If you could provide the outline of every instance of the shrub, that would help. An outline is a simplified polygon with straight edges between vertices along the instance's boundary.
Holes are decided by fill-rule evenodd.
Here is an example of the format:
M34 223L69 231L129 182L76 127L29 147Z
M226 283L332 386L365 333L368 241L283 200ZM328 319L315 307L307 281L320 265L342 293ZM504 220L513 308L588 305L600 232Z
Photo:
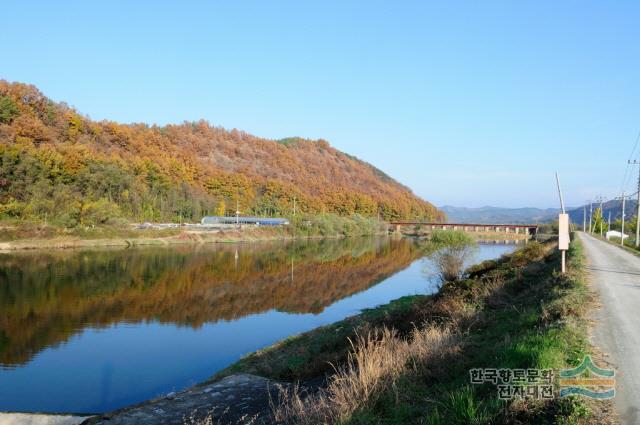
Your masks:
M431 242L436 246L437 250L431 257L438 270L438 275L443 282L455 281L461 278L464 270L465 263L475 249L477 245L474 239L466 233L455 231L441 230L433 233L431 237Z
M5 203L0 203L0 216L15 218L19 217L23 214L24 210L24 205L21 203L14 199L10 199Z
M539 260L543 258L547 252L545 247L540 243L535 241L531 241L523 248L514 252L511 256L510 259L511 264L518 266L522 266L530 263L530 262Z
M381 229L381 223L374 219L355 214L350 217L344 217L332 214L324 214L319 216L311 215L300 215L290 218L292 228L296 233L311 236L360 236L371 235L379 233Z
M118 205L103 198L93 202L88 202L82 206L81 221L83 225L91 225L106 224L116 219L121 216L120 209Z
M442 246L457 248L464 248L476 245L475 239L467 233L458 231L444 230L437 230L431 234L430 241L434 244Z

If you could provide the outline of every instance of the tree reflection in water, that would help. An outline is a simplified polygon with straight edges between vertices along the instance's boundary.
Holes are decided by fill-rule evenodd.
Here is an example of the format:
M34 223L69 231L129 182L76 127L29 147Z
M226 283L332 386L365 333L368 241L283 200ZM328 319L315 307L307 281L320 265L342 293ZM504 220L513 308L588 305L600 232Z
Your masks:
M306 241L291 243L264 243L244 245L189 246L119 250L56 251L45 253L0 254L0 366L23 365L42 349L65 342L73 335L89 327L104 327L115 323L153 321L196 327L221 320L233 320L251 314L273 310L300 313L318 313L336 301L368 288L390 275L406 267L422 255L421 250L408 240L354 238L340 241Z

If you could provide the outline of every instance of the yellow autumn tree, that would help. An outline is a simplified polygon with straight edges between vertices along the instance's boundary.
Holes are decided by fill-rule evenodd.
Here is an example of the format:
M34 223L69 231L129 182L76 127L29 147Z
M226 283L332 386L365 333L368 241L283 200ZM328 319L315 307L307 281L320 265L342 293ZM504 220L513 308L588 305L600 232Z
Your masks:
M226 204L224 200L221 200L218 204L218 205L215 212L217 216L225 216L226 214Z

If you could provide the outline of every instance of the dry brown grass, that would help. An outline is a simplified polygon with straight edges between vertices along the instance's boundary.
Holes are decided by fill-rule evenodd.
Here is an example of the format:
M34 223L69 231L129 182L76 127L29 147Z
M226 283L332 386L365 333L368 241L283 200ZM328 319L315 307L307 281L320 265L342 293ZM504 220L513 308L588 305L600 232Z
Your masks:
M371 330L363 336L357 337L345 364L330 377L328 385L314 393L308 394L296 387L282 390L280 403L273 407L276 420L285 424L331 424L345 422L357 411L373 404L379 395L394 388L396 383L401 376L420 374L427 375L431 366L455 352L465 331L478 317L475 305L479 299L494 298L493 303L507 302L507 293L502 293L506 277L496 271L480 278L482 283L466 286L464 281L456 280L445 284L441 295L430 303L423 327L416 328L404 338L394 329ZM547 249L536 244L532 248L518 255L511 261L519 266L531 260L543 257ZM454 260L450 265L447 259L441 266L451 266L451 277L457 273L458 264ZM440 267L444 274L449 267Z
M437 326L427 326L414 329L409 338L402 338L396 331L385 328L358 337L352 344L352 350L345 365L337 369L326 387L313 394L306 394L297 387L282 390L280 403L273 408L276 420L285 424L332 424L347 420L354 412L372 402L384 391L393 387L395 381L402 375L409 372L419 372L431 362L446 356L456 348L457 338L451 327Z
M454 252L450 252L450 250L443 250L445 251L434 253L433 260L437 267L438 271L438 275L443 282L448 282L458 280L462 275L464 268L464 264L466 256L461 253Z

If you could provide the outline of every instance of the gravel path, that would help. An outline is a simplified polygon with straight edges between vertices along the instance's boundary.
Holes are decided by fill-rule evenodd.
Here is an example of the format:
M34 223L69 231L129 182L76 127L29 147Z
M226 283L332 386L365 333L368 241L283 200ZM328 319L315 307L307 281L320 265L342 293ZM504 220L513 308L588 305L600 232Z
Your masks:
M640 257L612 244L597 239L579 231L578 236L583 243L588 261L587 267L590 279L599 294L602 307L595 314L594 344L610 355L608 359L616 371L616 396L614 402L623 424L640 424Z

